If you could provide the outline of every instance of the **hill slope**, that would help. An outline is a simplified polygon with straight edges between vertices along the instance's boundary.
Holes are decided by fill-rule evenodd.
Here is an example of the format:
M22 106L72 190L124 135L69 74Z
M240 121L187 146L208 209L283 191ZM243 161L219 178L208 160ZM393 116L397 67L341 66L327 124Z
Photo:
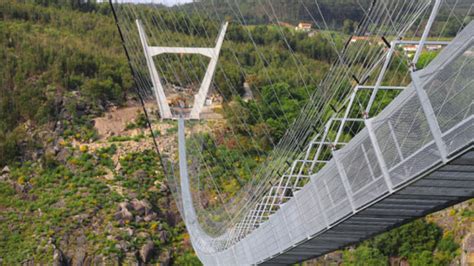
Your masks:
M35 1L43 5L10 0L0 2L0 106L0 265L71 263L110 264L143 262L182 265L199 265L172 199L168 185L163 177L150 135L131 90L132 80L108 5L75 5L76 1ZM367 242L352 250L344 251L338 261L345 265L357 264L364 260L376 265L387 264L390 256L407 259L409 263L421 265L432 262L446 265L460 258L461 243L472 230L469 226L473 220L473 203L469 202L406 226ZM305 39L296 50L309 64L318 65L314 69L316 76L322 76L332 58L322 52L326 49L321 41ZM153 128L160 136L160 145L165 145L175 135L175 125L154 121ZM269 51L286 52L273 42L270 29L262 27L257 30L265 32L260 45L267 45ZM275 59L275 75L282 77L280 81L296 86L292 73L283 73L277 68L282 62ZM252 60L252 52L242 43L242 53ZM229 186L231 180L226 184L231 194L238 186ZM347 1L327 2L338 7ZM242 1L251 13L250 1ZM322 48L310 50L316 41ZM276 125L275 133L282 129ZM262 14L255 12L255 18Z

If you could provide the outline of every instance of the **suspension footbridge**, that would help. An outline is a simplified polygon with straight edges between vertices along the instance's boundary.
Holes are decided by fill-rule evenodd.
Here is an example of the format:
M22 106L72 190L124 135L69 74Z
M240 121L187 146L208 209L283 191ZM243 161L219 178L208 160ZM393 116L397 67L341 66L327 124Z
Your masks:
M314 93L308 93L309 100L299 116L288 122L287 131L259 167L248 170L254 178L220 208L206 212L199 189L202 172L212 177L210 166L202 157L204 146L192 147L194 130L185 128L197 123L214 76L221 70L225 75L226 69L219 68L218 58L222 49L240 65L237 53L225 45L224 37L229 26L216 10L215 25L216 41L205 31L200 40L217 43L215 48L192 47L188 44L172 46L152 44L163 40L169 29L156 29L166 21L164 14L140 11L140 7L111 2L128 57L139 88L151 91L157 102L162 119L177 120L177 147L174 153L160 150L164 170L174 182L175 196L196 253L205 265L261 265L291 264L314 258L361 241L422 216L472 198L474 193L474 22L464 21L455 38L448 40L428 38L443 1L401 1L374 1L363 8L363 16L357 28L343 47L339 47L328 37L336 52L336 60ZM165 67L171 68L171 60L156 64L152 56L164 54L202 54L210 61L197 63L206 71L189 113L183 105L170 109L165 91ZM312 78L304 78L307 68L299 55L293 49L280 28L284 45L288 44L297 74L306 88ZM418 68L422 51L429 45L444 47L428 65ZM277 13L270 2L264 1L263 7L276 25L280 25ZM263 61L269 60L249 32L249 42ZM416 44L413 57L406 57L401 47ZM231 6L237 21L248 30L237 7ZM405 76L393 79L404 63ZM415 22L425 15L426 19L422 30ZM200 27L188 20L188 31ZM209 216L217 213L227 217L212 220ZM203 7L198 16L214 12ZM408 34L420 36L415 40L406 39ZM357 42L354 36L365 37L365 42ZM322 24L326 24L324 14L320 13Z

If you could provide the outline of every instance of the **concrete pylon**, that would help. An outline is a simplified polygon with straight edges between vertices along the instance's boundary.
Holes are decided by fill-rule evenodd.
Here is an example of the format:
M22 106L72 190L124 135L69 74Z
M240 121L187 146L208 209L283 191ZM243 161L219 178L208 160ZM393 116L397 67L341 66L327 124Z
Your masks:
M159 108L160 115L164 119L172 119L178 117L173 117L165 95L162 83L153 60L153 57L161 54L199 54L211 58L205 75L203 79L198 93L195 95L194 104L189 117L191 119L200 119L200 115L204 106L205 102L216 68L220 52L228 25L228 22L225 22L222 27L219 34L215 48L183 47L175 47L149 46L146 34L142 25L141 21L137 19L136 22L148 67L153 85L153 89Z

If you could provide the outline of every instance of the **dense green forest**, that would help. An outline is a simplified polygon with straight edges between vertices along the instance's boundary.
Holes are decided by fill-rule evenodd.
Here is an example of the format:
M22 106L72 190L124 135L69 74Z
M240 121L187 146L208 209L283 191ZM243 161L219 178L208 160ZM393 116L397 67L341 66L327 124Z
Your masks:
M250 0L229 1L227 0L203 0L198 2L197 6L201 8L204 6L207 10L226 16L235 20L249 24L288 23L295 25L302 21L312 23L314 27L318 27L325 28L325 24L331 29L336 29L344 31L348 34L352 33L371 5L375 1L367 0L361 0L357 1L349 0L301 0L297 1L279 0L266 1ZM473 1L467 0L449 0L445 3L456 8L441 9L438 19L439 24L434 26L434 35L443 28L442 22L454 14L458 16L458 19L464 17L470 9ZM460 21L455 21L449 25L445 32L452 36L456 33L457 25ZM192 4L188 4L186 8L191 11L195 9Z
M46 7L32 3L23 4L13 1L1 1L0 6L0 35L2 64L0 78L1 93L0 102L0 160L3 164L24 159L27 152L41 144L32 136L28 136L24 123L26 122L33 127L45 125L54 130L60 130L62 135L78 135L79 139L87 140L94 137L87 115L97 115L109 105L119 105L123 103L130 88L132 79L111 17L107 8L97 8L88 13L73 10L73 6L69 8L64 6L60 8ZM53 122L63 123L58 129L55 124L46 125Z
M208 9L235 19L244 20L249 24L261 24L283 22L296 24L302 21L312 22L316 18L318 22L322 22L319 10L324 14L327 23L333 28L342 27L344 20L359 21L364 15L360 7L368 8L372 1L366 0L361 1L341 0L326 0L318 1L306 0L295 2L286 0L264 1L246 0L235 2L224 0L203 0L196 5L200 6L203 5ZM193 4L189 4L191 10Z
M49 264L53 261L66 265L72 262L126 264L141 262L181 265L199 265L172 198L153 146L147 146L143 143L150 140L143 114L127 125L129 130L143 130L137 136L112 136L99 147L94 146L99 137L93 121L114 107L122 107L137 99L133 81L109 5L62 0L2 0L0 5L0 265L15 265L23 263ZM296 72L284 69L293 63L286 43L282 43L277 29L265 24L271 20L258 9L252 9L252 1L242 1L242 9L250 23L265 23L249 29L268 60L264 63L255 52L243 27L231 24L226 45L239 52L239 59L247 75L243 76L231 62L232 56L224 47L221 62L235 86L241 88L244 81L249 82L258 98L247 103L231 92L225 77L219 72L215 78L216 87L221 88L229 108L239 108L244 115L238 119L232 112L224 114L228 124L246 141L251 136L258 140L258 151L251 151L252 156L266 152L283 134L287 127L282 118L283 113L292 121L308 98L308 93L316 89L314 84L306 88ZM343 251L344 265L361 265L361 260L371 265L387 265L389 257L404 257L413 265L448 265L459 253L459 236L425 220L420 220L366 242L354 249ZM296 55L312 73L311 78L318 82L335 59L335 53L323 34L330 34L341 48L349 33L324 32L311 38L287 29L284 33ZM231 160L212 162L214 172L226 194L230 197L252 176L243 175L237 166L232 174L223 170L237 164L252 168L258 163L251 157L245 163L232 143L223 136L219 146L206 150L208 158L225 157ZM353 1L321 1L322 7L334 29L344 27L344 18L356 22L362 14L352 12ZM286 19L292 23L307 19L302 10L290 10ZM469 206L459 212L460 221L473 218ZM148 147L136 153L128 146L121 146L124 142ZM272 87L267 85L267 74L261 69L265 65L275 83ZM212 1L222 13L233 15L218 1ZM175 127L155 133L162 136L175 134ZM183 82L178 73L168 74L173 83ZM263 115L258 120L251 116L258 109ZM291 7L292 1L280 1L279 5ZM273 139L266 139L263 130L270 131ZM209 135L202 135L203 139L211 143ZM275 105L276 98L282 101L280 106ZM185 34L177 29L175 35ZM251 126L250 133L243 124Z

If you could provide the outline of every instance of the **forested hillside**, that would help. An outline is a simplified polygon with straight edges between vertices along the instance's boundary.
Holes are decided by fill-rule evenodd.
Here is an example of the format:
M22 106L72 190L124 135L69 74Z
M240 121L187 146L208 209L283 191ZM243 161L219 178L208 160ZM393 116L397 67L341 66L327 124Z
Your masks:
M0 265L75 264L110 264L159 263L163 265L199 265L171 195L170 187L163 175L152 139L134 89L134 84L109 5L63 0L0 0ZM282 43L275 28L265 24L246 28L231 24L225 45L235 47L248 75L244 76L229 63L231 55L223 49L222 62L236 86L241 87L247 81L258 96L255 101L244 102L236 94L223 103L242 110L244 123L251 126L251 132L244 130L242 122L233 115L224 113L224 128L233 127L244 139L250 134L258 138L262 154L270 148L261 131L267 128L276 142L286 129L281 117L282 107L289 118L295 117L308 98L298 74L284 67L290 65L292 59L286 45ZM391 259L407 260L412 265L448 265L460 257L462 241L469 232L468 225L473 219L472 203L465 204L437 216L420 220L371 240L356 248L338 252L338 263L345 265L361 265L361 260L371 265L387 265ZM320 81L336 56L324 34L331 34L340 48L348 37L347 33L322 32L309 39L306 34L287 30L285 34L297 56L313 74L304 81ZM225 142L225 131L221 145L210 151L234 159L215 163L214 172L222 174L218 181L225 194L230 197L240 188L239 178L250 179L237 171L229 173L223 170L242 163L231 142ZM335 28L341 27L344 19L358 20L361 14L351 12L354 0L329 1L321 1L322 8ZM177 129L173 123L161 123L153 116L152 127L160 146L173 139ZM268 23L269 19L259 9L252 9L252 1L242 1L242 8L251 23ZM249 42L245 30L250 30L269 60L263 63ZM288 9L288 21L294 23L303 18L297 13L302 11ZM272 88L264 84L268 74L261 71L264 63L276 84ZM226 92L227 81L218 73L214 82ZM217 9L232 15L219 1L213 1ZM258 109L262 111L262 119L254 120L250 115ZM290 8L293 1L281 1L282 9ZM271 104L276 97L282 101L280 108ZM215 196L211 191L206 196L211 203ZM306 1L310 8L314 8L314 1ZM179 83L179 73L170 73L178 77L173 82ZM330 263L330 258L314 263ZM315 91L316 83L307 87Z
M371 4L375 2L371 0L361 0L357 1L349 0L301 0L297 1L287 0L266 0L262 1L254 0L242 0L238 1L220 0L203 0L198 2L197 6L203 6L212 12L222 14L236 21L244 22L248 24L288 23L296 25L300 22L305 22L312 23L315 28L324 28L344 30L348 34L352 33L354 29L362 19L365 12L369 12ZM470 8L472 3L470 0L447 0L446 3L451 6L455 6L454 9L447 8L441 10L438 20L440 27L436 25L432 33L434 36L442 29L442 21L455 14L459 17L463 17ZM192 12L194 4L188 4L188 9ZM453 30L458 21L452 21Z
M243 19L250 24L257 24L275 22L275 16L283 22L296 24L301 21L311 22L315 18L322 22L320 14L319 9L324 15L328 24L334 28L342 26L344 20L358 21L362 18L363 14L361 7L369 8L371 0L356 1L348 0L325 0L321 1L305 0L296 2L285 0L267 1L245 0L236 2L224 0L205 0L199 3L199 5L203 4L211 10L215 10L220 14L224 14L235 19Z
M27 135L25 123L31 128L45 126L50 130L61 132L65 136L74 135L83 140L94 138L87 116L98 115L110 105L119 105L123 103L131 86L131 76L117 35L115 26L107 8L82 7L76 10L72 7L46 7L31 3L23 4L13 1L1 1L0 6L0 35L2 63L0 77L1 94L0 105L0 164L27 159L38 159L27 156L30 149L41 147L40 138ZM88 13L80 10L93 10Z
M40 263L66 265L73 262L91 264L145 261L160 261L167 263L172 260L179 264L184 264L191 249L184 239L183 228L160 173L156 153L150 145L139 145L144 148L139 151L129 149L118 156L122 144L119 139L112 139L101 145L92 145L99 137L93 119L114 107L122 106L136 98L131 91L132 79L108 5L76 5L67 1L38 1L39 4L16 1L0 1L1 66L0 71L0 161L1 168L0 179L0 265L36 264Z
M195 263L184 229L158 164L158 159L142 116L133 111L130 120L123 123L124 129L111 137L99 134L100 124L96 118L105 114L105 124L113 109L137 105L132 79L115 25L108 5L79 5L66 1L1 1L0 6L0 31L2 62L0 86L0 174L0 228L1 232L0 259L6 264L49 262L53 260L67 262L121 261L127 263L134 261L174 262L179 265ZM284 106L295 115L306 98L296 74L279 68L292 60L282 44L276 42L276 30L263 26L252 29L272 60L266 63L281 83L279 87ZM293 35L294 41L302 59L315 70L314 77L321 78L333 57L322 37L299 42L304 36ZM262 90L262 98L270 102L269 89L262 85L265 78L261 71L258 57L248 44L243 29L236 27L229 36L244 58L254 81L251 85ZM273 110L266 110L266 121L253 121L256 130L267 123L273 128L276 137L284 131ZM172 126L154 125L155 133L162 135L158 141L165 141L168 135L172 137L175 131ZM225 182L229 193L234 193L240 188ZM216 75L216 83L225 84L223 77ZM289 85L295 87L292 95L287 95ZM223 144L219 152L232 152ZM243 77L235 80L241 86L244 81ZM228 55L224 52L222 57L224 65ZM222 176L222 182L232 181Z

